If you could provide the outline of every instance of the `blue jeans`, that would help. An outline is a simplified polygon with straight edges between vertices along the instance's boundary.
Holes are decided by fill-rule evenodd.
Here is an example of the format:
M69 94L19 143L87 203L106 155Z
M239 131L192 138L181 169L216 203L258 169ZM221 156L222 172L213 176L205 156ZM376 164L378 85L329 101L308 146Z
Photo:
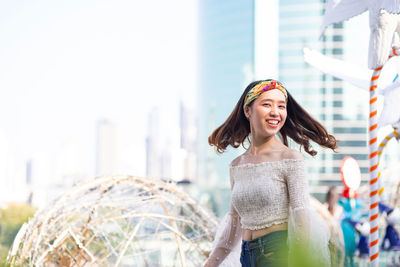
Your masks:
M273 232L249 241L242 240L241 252L240 261L243 267L288 267L288 255L287 234L287 230Z

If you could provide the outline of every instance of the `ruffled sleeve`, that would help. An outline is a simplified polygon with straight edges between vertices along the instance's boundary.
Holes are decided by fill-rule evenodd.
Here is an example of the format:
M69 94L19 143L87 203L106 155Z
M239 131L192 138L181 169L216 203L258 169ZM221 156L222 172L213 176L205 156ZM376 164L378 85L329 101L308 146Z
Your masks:
M213 247L209 257L205 263L205 266L208 267L221 266L219 267L227 266L231 267L236 266L240 266L240 251L241 229L240 217L238 214L231 201L230 206L230 211L224 216L219 225L214 238ZM231 190L233 189L234 183L233 179L231 174L230 178L231 184Z
M296 160L287 165L286 172L286 179L289 198L289 207L291 218L294 219L296 235L297 240L302 239L303 242L307 242L309 235L309 217L308 215L310 207L308 184L306 173L304 160Z
M330 231L328 226L321 216L312 209L310 205L310 199L305 162L304 160L296 160L287 165L286 171L286 177L289 199L289 218L288 233L289 253L291 257L290 261L298 261L297 257L303 253L307 253L308 257L301 257L304 259L311 260L314 266L330 266L330 258L329 247ZM295 263L290 266L297 266ZM301 253L296 255L297 252ZM300 249L300 251L295 251Z

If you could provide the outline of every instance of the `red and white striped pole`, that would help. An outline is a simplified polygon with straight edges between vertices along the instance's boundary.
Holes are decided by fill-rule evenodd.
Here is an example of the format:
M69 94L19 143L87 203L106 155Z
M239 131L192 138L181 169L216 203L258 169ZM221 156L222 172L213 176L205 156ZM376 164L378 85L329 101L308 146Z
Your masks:
M369 252L371 267L379 267L379 233L378 228L379 210L378 206L379 200L379 195L378 193L380 189L378 185L378 167L379 163L378 158L378 146L377 137L378 133L377 100L378 95L377 92L377 83L383 66L374 69L370 83L370 103L369 126L369 156L370 166L369 170L370 178L370 208L369 212L370 230L369 240L370 248ZM389 57L389 59L400 54L400 48L397 49L393 48Z
M378 205L379 198L378 193L379 189L378 182L378 152L377 133L378 129L377 110L377 82L383 66L375 69L372 75L370 86L370 103L369 126L369 156L370 166L369 170L370 176L370 208L369 212L370 228L369 242L370 244L369 256L370 256L371 267L379 267L379 249L378 214L379 210Z

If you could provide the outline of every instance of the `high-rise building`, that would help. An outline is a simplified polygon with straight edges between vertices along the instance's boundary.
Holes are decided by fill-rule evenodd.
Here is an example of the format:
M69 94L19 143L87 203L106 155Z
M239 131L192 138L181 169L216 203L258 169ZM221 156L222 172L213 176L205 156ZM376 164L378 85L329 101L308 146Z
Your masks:
M9 170L8 164L9 166L9 153L8 142L5 136L0 130L0 163L1 161L0 168L0 206L4 204L7 200L9 188L9 181L10 177Z
M12 144L5 134L0 130L0 206L6 205L7 202L25 202L28 197L28 188L26 180L25 171L25 167L23 163L17 158L14 148Z
M159 178L162 176L161 159L161 149L162 141L159 134L161 129L160 128L161 121L160 118L160 113L159 109L155 108L149 112L148 119L148 131L146 141L146 177Z
M196 134L194 110L189 109L181 100L179 106L175 111L177 116L171 115L167 116L165 111L165 107L158 106L150 110L148 117L148 125L146 141L146 176L158 179L164 179L178 181L193 181L196 174L195 140ZM166 107L170 109L174 107Z
M314 144L314 148L318 151L318 155L308 161L308 172L314 184L312 188L316 192L325 193L327 185L340 183L340 168L342 158L347 155L353 156L359 162L362 175L368 174L368 149L366 145L366 114L358 107L362 107L362 103L357 98L352 102L355 110L350 113L344 113L346 102L344 87L344 82L321 72L304 62L303 55L303 49L307 47L315 49L326 55L336 58L343 59L344 53L345 32L343 23L334 25L327 30L323 38L319 40L319 32L324 12L324 2L319 0L309 0L300 2L289 0L281 0L279 4L279 78L298 102L315 118L321 122L327 129L331 133L340 140L338 155L329 150L323 150Z
M214 1L199 1L199 71L197 112L198 116L197 152L198 158L198 182L213 190L213 195L217 198L216 203L217 213L222 214L227 207L220 208L219 203L229 202L229 164L241 151L229 149L223 156L217 155L212 147L208 145L208 137L214 129L221 125L231 112L246 86L252 80L254 61L254 1L250 0Z
M96 176L108 175L112 175L115 170L116 146L116 136L115 138L116 132L115 125L111 122L104 119L97 122L96 133Z
M195 144L196 136L196 119L195 115L194 110L185 105L185 104L182 100L180 103L180 110L179 114L180 118L180 148L183 153L183 180L194 182L196 174L196 149Z
M149 112L148 119L148 128L146 140L146 176L157 179L175 180L178 181L182 179L183 165L182 156L179 150L179 132L172 132L174 128L174 123L173 119L166 117L162 107L155 107Z
M28 186L32 184L32 161L31 159L26 162L26 183Z

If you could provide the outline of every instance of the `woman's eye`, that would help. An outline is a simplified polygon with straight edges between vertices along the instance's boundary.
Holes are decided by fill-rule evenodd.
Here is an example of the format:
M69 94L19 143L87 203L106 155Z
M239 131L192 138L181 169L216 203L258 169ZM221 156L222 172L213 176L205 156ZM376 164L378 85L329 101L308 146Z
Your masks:
M287 107L285 106L279 106L279 107L284 109L285 108Z
M266 106L270 106L270 104L269 103L265 103L262 105Z

